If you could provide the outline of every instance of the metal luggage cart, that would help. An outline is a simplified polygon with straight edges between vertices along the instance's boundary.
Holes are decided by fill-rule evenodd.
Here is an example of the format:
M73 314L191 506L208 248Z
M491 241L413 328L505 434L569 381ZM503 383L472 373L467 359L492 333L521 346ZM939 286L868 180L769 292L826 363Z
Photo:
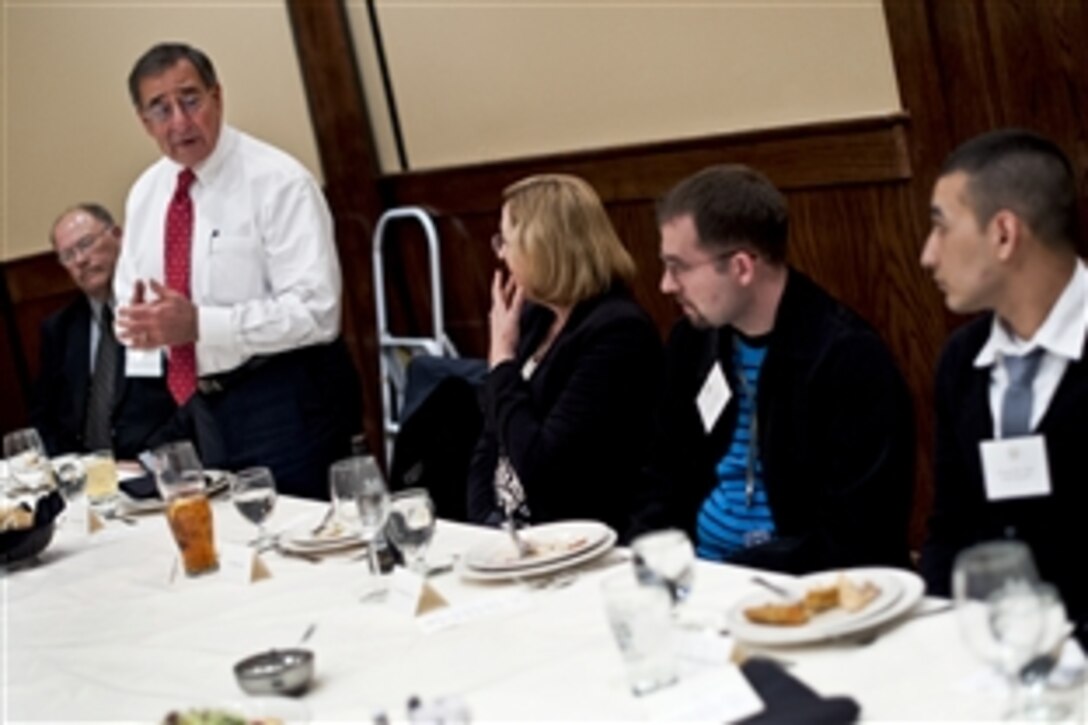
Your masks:
M392 460L392 443L399 430L404 403L408 364L417 356L458 357L457 351L445 332L438 233L432 219L426 210L416 205L392 208L381 215L373 236L372 254L377 323L382 411L382 421L386 460ZM422 227L427 241L431 299L432 337L397 336L390 331L386 305L383 252L384 236L389 221L414 218Z

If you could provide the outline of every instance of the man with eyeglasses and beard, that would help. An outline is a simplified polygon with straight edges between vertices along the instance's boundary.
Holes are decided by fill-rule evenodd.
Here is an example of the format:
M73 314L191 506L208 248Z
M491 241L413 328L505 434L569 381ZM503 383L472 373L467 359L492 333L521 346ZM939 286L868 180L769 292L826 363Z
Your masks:
M662 264L661 292L674 296L687 317L676 324L667 345L667 382L661 406L659 440L632 533L670 526L688 531L701 558L793 573L862 565L909 566L908 529L912 502L914 445L913 414L908 390L886 347L871 327L786 262L788 217L786 199L764 176L742 165L710 167L681 182L658 204Z
M138 118L164 155L133 184L126 205L127 230L115 284L120 337L127 347L127 357L141 375L165 377L172 396L193 420L204 464L235 469L259 464L270 467L282 493L327 499L327 468L332 461L350 453L350 438L360 425L358 382L340 334L341 276L330 213L318 182L298 161L281 151L223 123L223 90L210 59L196 48L169 42L152 47L134 65L127 83Z
M50 455L111 449L117 458L130 459L162 439L177 409L162 380L126 379L123 360L113 329L113 301L111 287L120 247L121 231L108 210L97 203L82 203L63 212L54 223L49 236L58 259L82 294L42 323L38 376L34 390L31 419Z

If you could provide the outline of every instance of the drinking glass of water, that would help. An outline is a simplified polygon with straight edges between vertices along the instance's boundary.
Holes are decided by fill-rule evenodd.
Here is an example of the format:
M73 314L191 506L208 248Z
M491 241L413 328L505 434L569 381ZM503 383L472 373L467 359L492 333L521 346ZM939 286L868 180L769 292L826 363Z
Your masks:
M252 467L238 472L231 481L231 497L234 504L243 517L259 527L257 538L251 543L260 551L267 547L269 543L264 524L273 511L277 495L275 480L270 470L265 467Z
M436 525L435 508L427 489L414 488L395 493L390 500L389 518L386 528L386 535L402 554L411 570L423 576L426 572L426 551L433 537Z

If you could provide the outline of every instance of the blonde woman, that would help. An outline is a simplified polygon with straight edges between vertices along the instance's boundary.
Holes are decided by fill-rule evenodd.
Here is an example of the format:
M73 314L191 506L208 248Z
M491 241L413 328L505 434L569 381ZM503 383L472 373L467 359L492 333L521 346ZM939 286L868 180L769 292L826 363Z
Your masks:
M636 272L634 262L620 241L595 191L580 177L542 174L519 181L504 190L500 229L491 242L504 267L494 274L490 320L489 370L480 393L485 425L473 457L468 484L468 517L475 522L495 524L510 516L531 523L570 518L591 518L607 522L622 533L627 528L634 482L652 434L653 410L662 370L662 347L656 327L631 296L627 285Z

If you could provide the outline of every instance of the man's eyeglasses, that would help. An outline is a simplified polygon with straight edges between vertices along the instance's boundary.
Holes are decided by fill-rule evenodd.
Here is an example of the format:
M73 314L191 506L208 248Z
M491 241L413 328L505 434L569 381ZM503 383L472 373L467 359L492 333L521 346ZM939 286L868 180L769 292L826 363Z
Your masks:
M169 122L173 116L175 107L187 116L191 116L200 110L209 94L203 91L191 91L179 95L174 103L165 99L158 99L141 112L143 119L156 124L163 124Z
M57 253L59 261L64 265L70 265L76 260L78 256L89 252L100 238L105 234L113 230L113 225L107 225L96 232L86 235L78 240L71 246L64 250Z
M740 252L754 253L745 247L737 247L698 261L691 262L673 257L662 258L665 274L677 281L696 269L708 265L717 263L731 258Z

